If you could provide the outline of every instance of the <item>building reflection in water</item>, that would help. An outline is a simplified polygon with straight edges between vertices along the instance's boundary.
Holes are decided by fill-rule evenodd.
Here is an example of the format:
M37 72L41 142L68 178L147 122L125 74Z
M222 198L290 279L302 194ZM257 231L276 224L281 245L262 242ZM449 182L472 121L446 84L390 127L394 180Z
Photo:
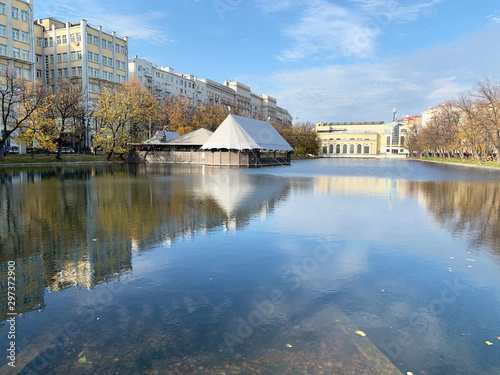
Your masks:
M146 251L160 244L170 243L219 229L236 230L247 225L252 217L265 217L289 191L288 180L281 177L249 175L233 170L220 170L194 166L155 166L144 165L83 168L58 168L39 172L27 171L3 173L0 188L0 282L2 301L7 301L7 262L15 259L17 266L18 311L23 313L45 307L44 296L47 291L55 291L74 286L89 289L132 270L132 253ZM6 306L3 306L2 320L6 319Z

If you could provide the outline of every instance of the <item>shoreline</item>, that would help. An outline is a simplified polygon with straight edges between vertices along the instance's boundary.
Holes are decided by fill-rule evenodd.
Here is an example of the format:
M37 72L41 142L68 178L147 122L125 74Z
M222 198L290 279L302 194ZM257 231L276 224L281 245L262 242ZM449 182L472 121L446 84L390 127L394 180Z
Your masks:
M24 163L1 163L0 168L5 168L28 167L34 167L61 166L84 165L95 165L114 164L118 164L127 163L127 161L70 161L68 162L46 162Z
M500 171L500 167L491 166L485 165L471 164L467 164L456 162L443 161L435 160L431 160L418 158L414 158L410 157L411 158L407 158L407 160L424 162L442 164L449 165L453 165L461 167L480 168L493 170Z

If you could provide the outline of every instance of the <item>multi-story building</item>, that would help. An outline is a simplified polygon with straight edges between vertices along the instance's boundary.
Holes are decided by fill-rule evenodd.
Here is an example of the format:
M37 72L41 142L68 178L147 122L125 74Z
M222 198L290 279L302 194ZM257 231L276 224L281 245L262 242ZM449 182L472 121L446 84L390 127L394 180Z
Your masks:
M0 0L0 69L4 69L8 68L15 71L18 76L22 76L27 79L34 80L35 74L33 67L34 63L34 44L33 5L33 0L28 0L24 1L20 0Z
M405 154L408 152L404 146L408 126L398 121L386 124L382 121L374 121L370 122L342 122L320 123L316 124L316 129L320 144L320 157L326 157L367 156Z
M147 61L148 60L140 59L137 55L132 59L128 61L128 70L130 79L136 77L143 85L147 86L154 95L161 99L172 98L178 95L182 95L188 98L194 103L199 105L205 102L207 93L206 88L206 83L196 79L194 75L187 75L175 73L173 68L167 67L158 67Z
M227 106L237 113L249 117L258 117L275 121L284 125L292 123L292 117L287 110L277 106L277 100L264 94L259 95L252 92L249 86L236 81L226 81L222 84L206 78L199 79L192 75L175 73L173 68L157 66L136 56L128 62L129 78L135 77L160 99L171 98L182 95L190 99L196 106L205 103L212 103L223 106Z
M95 27L91 26L83 19L78 23L62 22L52 18L36 20L35 24L39 26L36 38L36 64L39 77L45 85L56 86L58 80L66 78L75 83L81 84L83 93L89 93L91 98L93 93L97 93L102 86L111 86L115 83L122 83L128 81L128 42L127 37L122 38L117 36L114 31L110 33L103 31L101 26Z

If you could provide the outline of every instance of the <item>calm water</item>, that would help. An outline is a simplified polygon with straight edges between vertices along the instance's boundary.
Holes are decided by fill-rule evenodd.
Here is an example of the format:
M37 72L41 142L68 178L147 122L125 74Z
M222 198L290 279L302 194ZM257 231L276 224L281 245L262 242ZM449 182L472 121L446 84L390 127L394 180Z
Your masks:
M2 307L0 373L36 374L407 374L500 374L500 172L429 164L404 160L312 160L295 162L292 166L246 170L217 169L189 166L123 166L0 171L0 272ZM16 371L10 371L5 353L9 347L7 262L16 261L16 355Z

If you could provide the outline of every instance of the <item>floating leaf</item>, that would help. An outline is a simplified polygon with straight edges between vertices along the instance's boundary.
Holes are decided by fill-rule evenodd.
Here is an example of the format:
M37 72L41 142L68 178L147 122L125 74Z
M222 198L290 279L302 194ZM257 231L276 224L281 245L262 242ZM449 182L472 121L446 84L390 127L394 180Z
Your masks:
M354 332L359 335L364 337L365 336L367 335L362 331L358 331L360 330Z
M85 356L82 357L78 359L78 362L83 364L87 363L87 360Z
M293 345L286 343L288 344L285 344L286 347L291 348L292 346Z
M493 345L493 343L489 341L486 341L486 344L489 345Z

